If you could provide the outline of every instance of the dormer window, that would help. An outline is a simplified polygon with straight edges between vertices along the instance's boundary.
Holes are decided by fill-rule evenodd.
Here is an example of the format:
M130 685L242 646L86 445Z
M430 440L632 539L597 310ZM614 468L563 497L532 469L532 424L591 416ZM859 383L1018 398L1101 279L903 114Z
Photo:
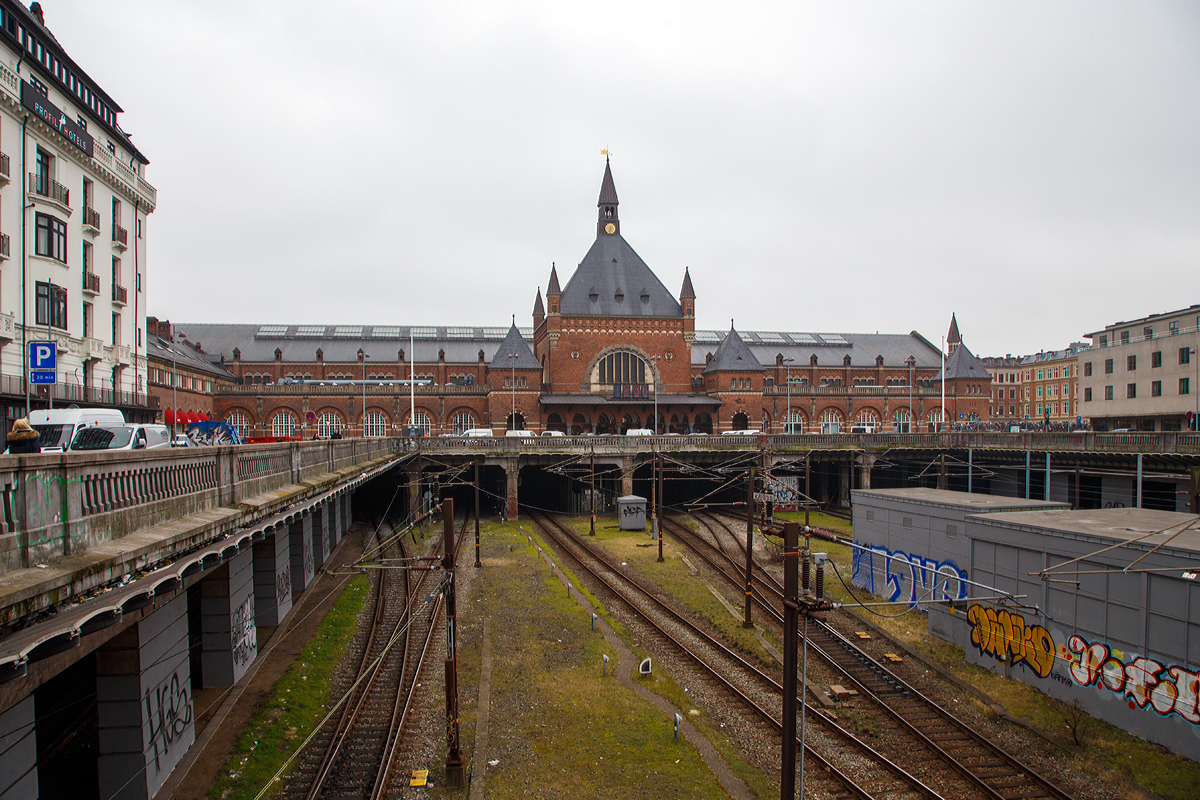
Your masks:
M643 288L640 296L641 302L645 303L649 303L650 297L648 291L644 288Z
M616 290L614 297L617 303L623 302L624 296L623 290L619 286Z
M589 300L592 302L597 302L598 298L598 293L594 286L589 290Z

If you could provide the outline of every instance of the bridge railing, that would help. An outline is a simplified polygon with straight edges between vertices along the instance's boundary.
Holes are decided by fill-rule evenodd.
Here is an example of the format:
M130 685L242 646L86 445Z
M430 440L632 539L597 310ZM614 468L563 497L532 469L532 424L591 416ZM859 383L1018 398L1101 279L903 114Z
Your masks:
M112 452L94 452L0 457L0 573L41 565L165 523L224 506L404 450L407 441L396 437L325 441L288 442L254 445Z

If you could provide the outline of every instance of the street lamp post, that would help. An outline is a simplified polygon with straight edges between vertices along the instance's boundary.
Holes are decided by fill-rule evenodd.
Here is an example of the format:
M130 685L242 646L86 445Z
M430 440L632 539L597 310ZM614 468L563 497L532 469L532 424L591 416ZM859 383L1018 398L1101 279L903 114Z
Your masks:
M177 388L176 353L173 340L173 331L171 344L172 358L172 439L173 443L176 433L176 428L178 411L177 404Z
M787 406L785 410L784 425L784 435L790 433L790 387L791 383L790 372L790 365L794 362L795 358L784 358L783 360L787 365L787 376L786 380L787 388Z
M362 430L361 434L364 439L366 436L366 417L367 413L366 398L366 376L365 372L366 366L366 360L370 357L368 353L362 352L363 385L362 386Z
M656 369L657 363L662 357L656 355L649 358L652 363L652 372L651 376L654 387L654 420L652 425L653 435L659 435L658 424L657 384L657 380Z
M1200 432L1200 347L1190 349L1190 355L1196 364L1196 384L1191 387L1191 391L1196 395L1196 411L1193 420L1193 429Z
M516 359L519 359L520 354L515 352L507 355L507 357L510 361L512 373L511 381L512 403L512 411L510 419L509 430L515 430L516 418L515 393L516 384L515 379L515 373Z

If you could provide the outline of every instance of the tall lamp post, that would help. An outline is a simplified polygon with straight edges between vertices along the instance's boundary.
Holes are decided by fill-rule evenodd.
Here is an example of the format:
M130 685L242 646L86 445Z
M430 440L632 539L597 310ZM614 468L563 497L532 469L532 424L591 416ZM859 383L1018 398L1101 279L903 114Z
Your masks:
M1193 429L1200 432L1200 347L1189 349L1190 356L1196 364L1196 384L1191 387L1192 393L1196 395L1196 411L1193 420Z
M515 372L516 360L520 358L520 354L515 352L507 355L507 357L510 361L512 373L511 381L512 403L512 411L510 419L509 430L515 430L516 420L515 391L516 386L515 377Z
M783 360L787 365L787 376L786 380L787 388L787 403L784 420L784 435L790 433L790 387L791 383L790 372L790 365L794 362L795 358L784 358Z
M648 357L652 364L652 372L651 376L654 388L654 420L652 425L653 435L659 435L658 424L657 384L657 362L661 360L661 356L656 355Z
M370 356L366 353L360 350L362 357L363 383L362 386L362 428L361 437L366 438L366 417L367 413L366 400L366 376L365 372L366 366L366 361Z
M176 428L178 412L177 403L177 383L178 385L176 366L176 358L177 356L173 340L173 330L172 333L171 347L172 357L172 439L173 443L176 433Z

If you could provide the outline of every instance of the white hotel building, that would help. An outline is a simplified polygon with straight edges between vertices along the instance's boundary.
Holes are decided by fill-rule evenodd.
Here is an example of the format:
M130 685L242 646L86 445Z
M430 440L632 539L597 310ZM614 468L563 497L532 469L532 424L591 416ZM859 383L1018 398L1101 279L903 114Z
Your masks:
M118 125L119 105L69 56L44 23L42 7L35 1L28 10L19 3L0 0L0 395L7 431L14 416L23 416L26 408L46 408L51 389L55 405L73 403L119 407L132 419L153 420L154 412L146 407L146 217L156 206L156 190L144 179L147 160ZM27 384L29 342L56 341L58 355L53 387Z

